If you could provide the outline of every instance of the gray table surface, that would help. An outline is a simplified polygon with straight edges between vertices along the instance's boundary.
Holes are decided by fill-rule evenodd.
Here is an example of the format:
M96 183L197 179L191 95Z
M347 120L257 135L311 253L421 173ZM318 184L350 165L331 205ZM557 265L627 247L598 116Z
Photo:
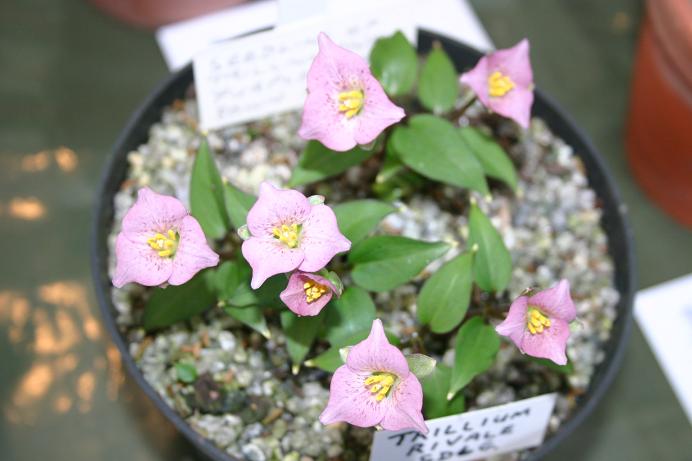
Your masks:
M100 326L88 266L91 213L99 176L113 141L132 110L167 72L151 33L130 28L103 16L83 0L3 0L0 6L0 248L0 460L196 460L200 457L157 412L121 370L116 351ZM536 83L559 101L575 118L607 159L627 204L636 236L640 283L643 288L692 271L692 233L677 225L650 202L633 181L626 163L623 141L630 77L638 26L643 13L640 2L631 0L598 1L540 0L517 2L506 0L476 0L471 2L498 46L508 46L524 36L530 37ZM549 456L549 460L692 460L691 428L639 330L634 330L621 371L599 407L567 442Z

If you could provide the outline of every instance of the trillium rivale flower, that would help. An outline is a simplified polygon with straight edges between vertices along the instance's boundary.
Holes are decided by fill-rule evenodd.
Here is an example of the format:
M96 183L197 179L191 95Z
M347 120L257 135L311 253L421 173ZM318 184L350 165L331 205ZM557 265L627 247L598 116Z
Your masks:
M219 257L208 245L206 238L197 220L189 214L184 205L177 198L156 193L148 188L139 189L137 200L124 216L121 230L116 239L116 270L112 280L114 286L121 287L128 283L133 282L148 286L157 286L167 282L171 285L181 285L191 279L199 270L218 265Z
M346 363L337 369L332 378L328 403L319 420L325 425L342 421L360 427L378 426L386 430L414 429L424 434L428 432L422 413L423 396L421 384L416 376L410 371L406 359L401 351L389 343L380 320L376 319L367 338L350 349L346 358Z
M461 83L468 85L484 105L491 110L499 114L512 119L524 128L528 128L534 96L533 91L534 87L532 70L529 55L530 46L527 39L523 39L513 47L495 51L481 58L473 69L461 75L460 79Z
M332 298L337 291L336 287L326 278L316 274L312 274L299 271L296 271L291 274L286 289L280 293L280 298L288 307L291 311L300 316L314 316L320 313L322 309Z
M567 364L566 344L570 334L569 323L576 318L576 309L570 295L570 289L569 282L564 279L553 287L528 296L523 295L517 298L511 305L506 319L496 327L496 332L501 335L509 337L523 353L535 357L549 359L559 365Z
M309 70L307 78L308 95L305 102L299 135L306 140L316 139L330 149L337 151L347 151L358 145L370 144L387 127L401 120L405 115L404 111L389 100L380 84L372 74L366 61L360 56L335 44L326 34L320 33L318 37L319 51Z
M313 204L307 197L295 190L281 190L264 181L260 186L259 198L247 214L247 228L250 236L242 243L242 254L252 268L251 288L256 289L262 285L267 278L277 274L290 272L297 269L304 272L316 272L322 269L336 254L350 250L351 243L339 230L335 214L329 206L319 203Z

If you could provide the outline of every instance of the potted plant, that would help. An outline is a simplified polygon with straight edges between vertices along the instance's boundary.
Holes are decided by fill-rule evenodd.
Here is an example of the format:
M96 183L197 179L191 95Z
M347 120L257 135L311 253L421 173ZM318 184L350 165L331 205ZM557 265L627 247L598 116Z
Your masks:
M426 433L425 420L553 392L559 395L545 444L523 456L538 458L572 430L596 404L616 370L629 329L634 275L630 236L614 186L593 148L547 98L534 90L526 42L485 57L449 39L421 31L418 54L400 33L378 40L368 62L320 35L320 51L310 69L305 110L202 135L197 128L194 96L187 92L193 77L190 67L171 77L145 103L125 129L104 180L95 229L94 276L104 318L132 376L173 423L207 455L217 459L367 459L374 426L386 430L410 429Z

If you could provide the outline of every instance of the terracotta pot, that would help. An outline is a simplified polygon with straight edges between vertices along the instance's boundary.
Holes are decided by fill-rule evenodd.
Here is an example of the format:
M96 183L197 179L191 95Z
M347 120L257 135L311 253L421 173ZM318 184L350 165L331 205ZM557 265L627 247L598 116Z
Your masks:
M634 70L631 99L626 141L629 161L636 178L649 196L669 214L686 226L692 228L692 4L687 0L654 0L647 2L647 15L643 24Z
M242 3L246 0L124 0L89 0L96 6L118 19L135 26L149 28L156 28L162 25L187 19Z

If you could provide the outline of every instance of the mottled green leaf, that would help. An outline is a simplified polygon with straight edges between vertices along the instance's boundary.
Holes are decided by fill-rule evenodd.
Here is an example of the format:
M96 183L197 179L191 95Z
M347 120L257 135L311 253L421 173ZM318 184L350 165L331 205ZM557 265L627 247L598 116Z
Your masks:
M387 215L395 211L394 207L387 203L370 199L365 199L342 203L333 207L333 210L336 215L338 224L341 231L353 244L361 240L374 230L382 219Z
M418 88L418 96L423 106L436 114L441 114L449 111L455 106L459 91L458 75L452 62L444 50L440 47L434 47L428 56L422 68Z
M485 323L483 317L477 316L469 319L463 324L458 333L455 342L455 360L450 383L450 390L446 398L450 399L473 379L477 375L487 370L493 363L500 346L500 339L492 326Z
M229 220L226 210L223 183L211 151L206 140L202 140L196 155L191 174L190 197L191 214L198 220L207 237L218 239L224 236L229 228Z
M514 165L503 148L491 137L474 127L467 126L459 129L461 137L469 149L475 156L481 164L486 174L491 177L501 180L515 190L517 185L517 174Z
M418 60L416 50L401 32L397 32L391 36L378 39L373 46L370 56L371 69L374 75L379 81L387 93L392 96L396 96L408 93L413 88L417 75Z
M492 223L478 207L475 203L472 203L469 215L469 236L468 243L471 248L477 243L478 247L473 266L475 280L479 287L486 291L501 292L506 288L511 278L512 266L511 256L501 236Z

